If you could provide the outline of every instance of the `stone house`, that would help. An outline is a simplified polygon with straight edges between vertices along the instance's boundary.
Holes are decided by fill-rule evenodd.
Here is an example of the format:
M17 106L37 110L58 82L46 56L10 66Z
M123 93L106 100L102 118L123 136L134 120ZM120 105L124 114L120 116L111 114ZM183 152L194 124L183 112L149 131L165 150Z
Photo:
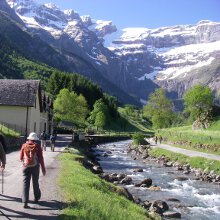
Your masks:
M39 80L18 80L0 79L0 123L4 124L9 127L19 132L23 135L27 135L31 132L35 132L39 134L44 130L48 133L52 132L53 126L53 104L49 97L41 89Z

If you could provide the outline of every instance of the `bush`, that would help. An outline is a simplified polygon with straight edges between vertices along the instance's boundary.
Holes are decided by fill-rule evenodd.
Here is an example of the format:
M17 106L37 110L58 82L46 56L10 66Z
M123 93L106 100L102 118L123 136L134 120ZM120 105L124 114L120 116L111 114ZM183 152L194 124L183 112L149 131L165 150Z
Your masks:
M143 143L145 136L141 133L136 133L132 135L133 143L136 145L140 145L142 141Z

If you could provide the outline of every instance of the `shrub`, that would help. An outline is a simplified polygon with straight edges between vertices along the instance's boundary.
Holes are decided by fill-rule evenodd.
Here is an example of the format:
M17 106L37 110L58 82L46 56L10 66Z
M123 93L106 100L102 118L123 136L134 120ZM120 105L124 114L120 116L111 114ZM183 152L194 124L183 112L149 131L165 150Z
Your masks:
M136 133L132 135L132 139L134 144L137 145L141 144L142 141L143 143L145 136L141 133Z

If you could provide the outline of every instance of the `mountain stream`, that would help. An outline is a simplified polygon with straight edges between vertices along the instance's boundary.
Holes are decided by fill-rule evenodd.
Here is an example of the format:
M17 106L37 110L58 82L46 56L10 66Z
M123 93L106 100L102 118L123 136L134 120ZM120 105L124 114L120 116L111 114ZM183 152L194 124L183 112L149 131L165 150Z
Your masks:
M188 220L220 220L220 186L216 184L204 182L196 179L196 177L192 174L183 174L183 172L175 170L173 167L165 167L152 160L148 159L144 161L138 160L134 160L128 152L127 154L128 146L132 141L122 141L120 142L116 142L99 145L94 149L97 156L100 160L99 162L105 173L124 173L132 178L132 185L127 185L125 186L132 195L139 198L143 201L163 200L168 204L169 210L181 213L181 219ZM146 178L151 178L153 182L153 185L159 186L162 190L153 191L143 187L135 187L134 184L139 183ZM142 168L144 172L134 172L132 171L137 168ZM183 177L184 181L178 181L179 177Z

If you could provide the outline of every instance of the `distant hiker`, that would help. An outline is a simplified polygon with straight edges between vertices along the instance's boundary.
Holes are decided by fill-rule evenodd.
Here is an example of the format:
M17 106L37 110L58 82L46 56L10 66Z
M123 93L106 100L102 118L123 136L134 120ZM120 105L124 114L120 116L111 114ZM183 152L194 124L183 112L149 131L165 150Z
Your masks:
M41 141L41 145L42 149L44 149L46 152L46 143L47 135L45 131L45 130L41 133L40 137Z
M53 133L50 135L50 139L51 151L55 152L54 151L55 147L56 136L55 133Z
M55 136L55 140L57 137L57 131L55 129L53 133Z
M162 140L162 136L159 136L159 142L161 145Z
M6 143L2 142L3 139L0 138L0 169L3 170L5 169L6 159L6 153L4 148L4 144ZM0 136L3 138L3 137L1 134Z
M157 144L158 138L156 135L154 139L155 140L155 144Z
M32 177L34 196L35 199L34 201L36 204L41 197L41 192L39 186L39 181L40 165L43 175L46 175L46 170L45 168L43 155L41 146L35 142L39 140L38 136L35 132L31 132L27 138L27 142L23 144L20 153L20 160L23 161L23 192L22 201L24 204L23 208L29 208L28 204L29 200L29 197L30 183Z

